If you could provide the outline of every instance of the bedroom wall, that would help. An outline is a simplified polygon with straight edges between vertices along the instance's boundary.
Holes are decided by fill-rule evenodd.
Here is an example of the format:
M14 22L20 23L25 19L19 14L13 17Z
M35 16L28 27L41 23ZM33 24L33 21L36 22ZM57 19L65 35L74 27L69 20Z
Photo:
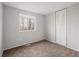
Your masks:
M53 42L55 42L55 12L48 14L44 16L44 15L37 14L32 12L25 11L18 9L7 6L4 5L3 8L4 13L2 14L4 15L3 20L3 40L4 38L3 44L4 42L3 46L4 50L7 49L15 47L26 44L33 42L34 42L45 39L45 38L50 41ZM79 4L75 4L77 5L74 5L70 7L67 8L67 47L77 51L79 51L79 45L78 47L79 43ZM37 19L37 23L36 27L37 25L37 30L34 32L19 32L18 30L19 22L19 18L18 14L20 13L24 13L23 14L36 16L37 17L36 21Z
M77 51L79 51L79 4L77 4L68 8L67 9L67 47L73 49Z
M46 31L45 35L46 33L46 38L48 41L55 42L55 13L49 13L51 14L47 14L45 17L46 23L45 22L46 27L45 25L46 29L46 30L45 33Z
M2 14L4 15L3 20L3 33L4 45L3 43L4 50L7 49L13 48L19 46L30 43L42 40L45 38L44 31L44 25L43 21L44 23L44 19L43 15L42 15L35 13L27 11L25 11L11 7L7 6L4 5L3 8L4 13ZM36 31L24 32L19 32L19 13L21 13L27 15L36 16Z
M67 21L67 27L66 29L67 33L66 31L67 35L67 47L76 51L79 51L79 45L78 47L79 43L79 4L76 4L67 8L67 18L66 23ZM51 42L55 41L55 13L51 13L51 14L46 15L46 34L47 40L51 41Z
M3 17L2 12L2 3L0 3L0 55L1 57L3 52L2 47L2 15Z

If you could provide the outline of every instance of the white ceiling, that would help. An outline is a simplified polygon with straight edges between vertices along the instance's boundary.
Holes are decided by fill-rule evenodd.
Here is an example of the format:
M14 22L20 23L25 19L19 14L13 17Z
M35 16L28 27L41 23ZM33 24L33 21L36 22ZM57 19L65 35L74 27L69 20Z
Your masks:
M42 14L46 14L57 11L58 10L62 10L60 9L66 8L77 3L78 2L4 2L3 4L14 7L20 9L29 11Z

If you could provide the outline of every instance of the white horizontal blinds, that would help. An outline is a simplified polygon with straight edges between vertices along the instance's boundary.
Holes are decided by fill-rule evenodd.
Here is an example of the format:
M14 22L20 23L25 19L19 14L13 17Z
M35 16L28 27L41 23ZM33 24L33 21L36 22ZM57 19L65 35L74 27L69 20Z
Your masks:
M24 30L28 30L29 24L28 26L29 22L29 17L27 16L25 17L24 18Z
M36 26L36 22L35 24L36 20L36 17L32 16L31 16L20 14L20 31L26 31L35 30Z
M30 18L29 19L29 30L33 30L35 29L32 29L32 25L34 28L32 21L34 19Z
M20 13L19 16L20 20L19 18L20 22L19 20L20 30L22 30L24 25L23 19L24 19Z
M30 29L32 30L36 30L36 17L32 16L30 16Z

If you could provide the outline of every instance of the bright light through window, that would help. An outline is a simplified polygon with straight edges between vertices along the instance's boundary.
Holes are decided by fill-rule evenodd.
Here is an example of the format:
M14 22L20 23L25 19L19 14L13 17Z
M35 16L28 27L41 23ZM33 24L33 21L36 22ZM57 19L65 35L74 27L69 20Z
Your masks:
M20 32L29 31L35 31L36 29L36 17L35 16L31 16L22 14L19 14L19 28Z

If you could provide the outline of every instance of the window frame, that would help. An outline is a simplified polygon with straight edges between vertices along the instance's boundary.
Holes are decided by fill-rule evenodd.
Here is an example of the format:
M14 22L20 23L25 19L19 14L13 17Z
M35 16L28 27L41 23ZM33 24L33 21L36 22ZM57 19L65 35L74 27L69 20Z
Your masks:
M36 18L37 17L28 15L22 14L20 12L19 17L19 32L27 32L32 31L36 31ZM22 19L23 18L25 18L26 16L29 20L31 17L31 21L32 20L34 25L34 29L32 30L27 30L21 29ZM23 21L24 23L24 20Z

